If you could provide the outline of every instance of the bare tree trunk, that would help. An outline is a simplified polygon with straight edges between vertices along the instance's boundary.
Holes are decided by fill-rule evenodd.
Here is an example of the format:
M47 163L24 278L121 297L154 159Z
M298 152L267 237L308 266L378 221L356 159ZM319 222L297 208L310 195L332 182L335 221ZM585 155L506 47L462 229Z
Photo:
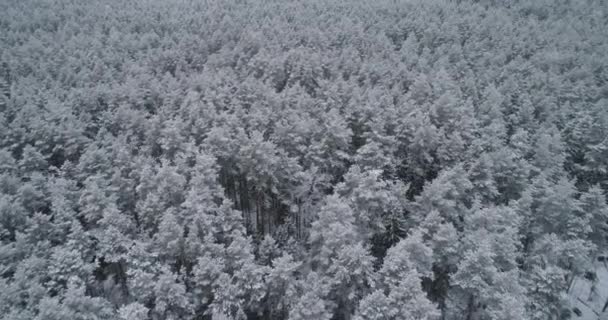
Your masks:
M261 194L258 190L256 193L256 230L258 234L264 234L264 221L263 212L262 210L263 206L261 196Z
M298 204L298 210L293 214L295 214L296 232L296 237L298 240L301 239L301 212L302 208L301 204L299 200L297 200Z
M473 295L471 295L469 299L469 301L467 305L467 315L466 320L471 320L473 319L473 315L475 311L475 300Z

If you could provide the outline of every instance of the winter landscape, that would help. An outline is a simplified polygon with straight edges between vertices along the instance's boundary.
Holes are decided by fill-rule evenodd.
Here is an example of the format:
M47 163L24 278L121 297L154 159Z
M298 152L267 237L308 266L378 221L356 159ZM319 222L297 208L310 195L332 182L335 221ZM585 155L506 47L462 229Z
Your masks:
M607 320L608 313L608 3L604 0L121 0L0 0L0 320Z

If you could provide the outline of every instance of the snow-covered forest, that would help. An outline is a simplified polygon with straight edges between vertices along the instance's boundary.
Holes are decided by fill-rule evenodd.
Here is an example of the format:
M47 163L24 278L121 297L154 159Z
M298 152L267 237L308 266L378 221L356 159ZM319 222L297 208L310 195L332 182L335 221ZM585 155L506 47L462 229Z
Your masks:
M608 224L608 4L603 0L235 0L0 0L0 320L207 320L520 320L607 319L606 280L596 267L606 263ZM577 301L600 307L583 311Z

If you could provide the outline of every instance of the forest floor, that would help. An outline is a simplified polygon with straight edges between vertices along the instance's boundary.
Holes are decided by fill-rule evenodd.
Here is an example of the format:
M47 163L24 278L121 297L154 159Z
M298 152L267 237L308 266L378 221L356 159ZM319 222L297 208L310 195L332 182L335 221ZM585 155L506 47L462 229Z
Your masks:
M584 278L575 279L569 293L569 297L572 307L581 311L580 315L573 314L573 319L588 320L608 319L608 308L605 308L606 303L608 303L608 263L605 261L596 261L594 265L595 266L596 280L592 281Z

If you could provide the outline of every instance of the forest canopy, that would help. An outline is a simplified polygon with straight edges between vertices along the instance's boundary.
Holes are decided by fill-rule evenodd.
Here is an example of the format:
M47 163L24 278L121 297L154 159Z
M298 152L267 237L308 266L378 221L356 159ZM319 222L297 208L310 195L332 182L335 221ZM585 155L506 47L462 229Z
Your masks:
M245 320L459 320L566 319L576 316L566 297L574 279L592 274L594 261L606 251L608 226L608 7L603 0L474 1L422 0L170 0L1 0L0 5L0 320L99 320L224 319Z

